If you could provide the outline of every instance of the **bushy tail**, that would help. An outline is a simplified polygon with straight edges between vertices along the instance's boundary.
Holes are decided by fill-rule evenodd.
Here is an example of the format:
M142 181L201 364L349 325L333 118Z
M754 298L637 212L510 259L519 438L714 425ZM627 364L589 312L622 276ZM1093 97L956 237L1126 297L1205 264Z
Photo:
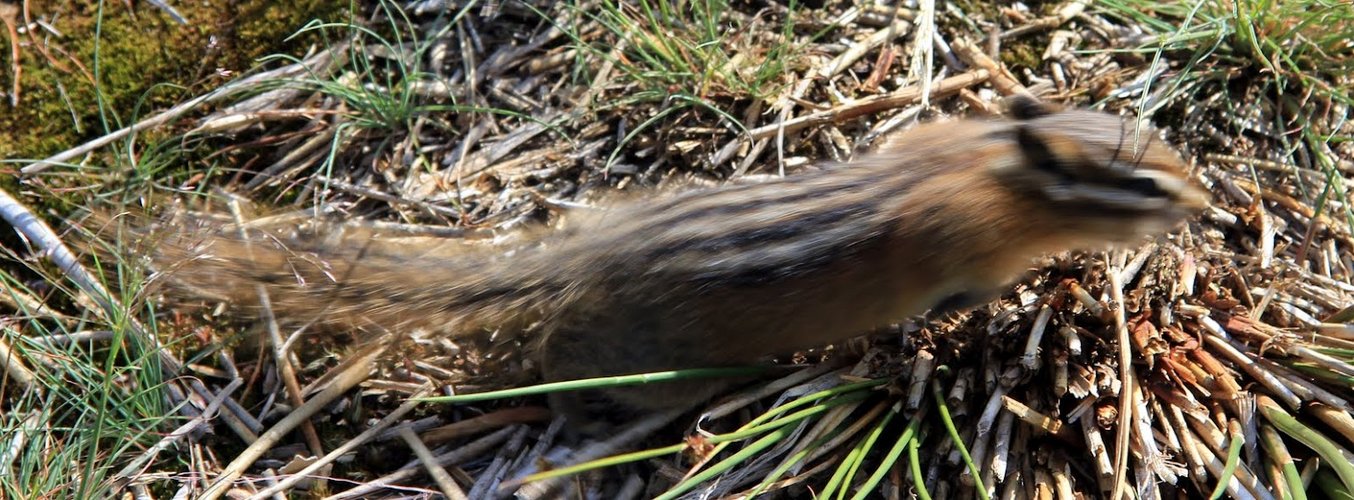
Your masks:
M152 281L168 287L168 297L208 299L258 311L265 295L277 320L290 324L322 323L330 325L400 331L418 328L456 335L492 328L522 328L539 319L551 305L558 303L565 290L526 264L520 255L535 252L527 243L507 245L454 237L411 237L372 223L346 223L308 220L300 217L272 217L239 224L230 218L204 214L183 213L152 219L124 215L102 225L120 229L125 247L147 259L155 274ZM515 253L512 266L507 263L508 254Z

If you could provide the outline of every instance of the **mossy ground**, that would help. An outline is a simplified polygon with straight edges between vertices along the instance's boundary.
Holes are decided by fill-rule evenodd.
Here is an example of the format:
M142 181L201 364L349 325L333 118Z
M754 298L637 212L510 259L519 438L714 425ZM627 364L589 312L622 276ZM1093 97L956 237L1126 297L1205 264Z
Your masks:
M254 67L258 58L271 53L297 53L316 41L314 36L289 37L311 20L335 21L348 18L348 3L319 0L300 0L292 2L209 0L201 2L179 2L174 5L189 23L181 24L149 4L139 4L130 9L120 2L34 2L30 15L45 18L60 36L43 30L35 34L46 50L40 50L26 34L21 34L21 91L19 105L0 112L0 159L42 158L131 123L158 110L215 87ZM8 46L0 55L0 72L7 98L13 82L13 66Z

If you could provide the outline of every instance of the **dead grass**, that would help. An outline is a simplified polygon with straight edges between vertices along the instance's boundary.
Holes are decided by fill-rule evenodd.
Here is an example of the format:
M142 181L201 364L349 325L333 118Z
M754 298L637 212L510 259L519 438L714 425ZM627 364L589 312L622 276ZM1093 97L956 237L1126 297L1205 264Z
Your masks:
M1351 115L1354 7L1338 2L1066 2L1029 10L966 2L916 9L830 3L823 8L767 3L582 0L577 2L379 3L361 6L361 26L313 24L333 42L303 57L269 60L270 72L151 122L180 135L148 146L127 133L24 168L18 202L42 206L52 183L97 194L92 210L142 204L153 211L223 191L282 213L375 219L420 238L541 221L608 193L668 184L698 184L793 172L818 159L845 159L883 133L923 118L988 112L994 98L1022 90L1065 104L1141 113L1169 131L1215 196L1215 206L1175 235L1122 251L1058 256L1000 300L964 314L911 322L826 356L831 360L713 404L696 427L690 416L656 415L591 448L566 448L537 397L416 405L412 398L525 385L522 364L431 336L352 346L350 332L302 335L264 313L262 326L203 307L158 308L135 261L83 263L106 272L84 282L36 257L61 255L39 226L5 244L7 297L0 353L6 367L0 472L9 497L50 491L224 494L227 488L341 498L432 493L472 498L569 496L695 498L744 496L1069 498L1084 496L1201 497L1217 490L1237 498L1331 498L1354 490L1348 451L1354 447L1354 236L1347 181L1354 176ZM135 159L119 180L71 181L89 169L66 164L112 143L157 154ZM104 336L54 351L59 340L97 331ZM118 474L74 474L94 463ZM427 475L429 454L448 475ZM122 300L100 300L99 287L112 288Z

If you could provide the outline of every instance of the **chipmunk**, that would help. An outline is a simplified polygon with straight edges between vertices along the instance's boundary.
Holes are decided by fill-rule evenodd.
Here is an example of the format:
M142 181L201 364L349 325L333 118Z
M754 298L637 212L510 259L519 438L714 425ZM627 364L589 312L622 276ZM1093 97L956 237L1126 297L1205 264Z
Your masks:
M1208 196L1190 180L1180 156L1153 131L1109 113L1058 109L1030 98L1015 98L1003 119L973 119L925 124L887 137L875 151L852 162L756 184L728 185L663 198L634 200L572 221L563 229L535 234L511 248L463 245L432 252L386 244L360 245L349 240L284 247L262 238L250 243L227 231L205 237L199 247L162 246L155 259L164 264L191 258L175 278L242 304L255 300L255 285L265 285L279 314L303 322L322 315L330 322L371 323L394 329L445 328L457 334L538 324L536 356L547 381L692 368L742 365L846 340L929 310L959 310L994 299L1042 255L1130 242L1167 231L1208 204ZM697 403L715 395L720 385L702 382L610 390L604 393L558 397L551 404L572 416L615 410L644 411Z

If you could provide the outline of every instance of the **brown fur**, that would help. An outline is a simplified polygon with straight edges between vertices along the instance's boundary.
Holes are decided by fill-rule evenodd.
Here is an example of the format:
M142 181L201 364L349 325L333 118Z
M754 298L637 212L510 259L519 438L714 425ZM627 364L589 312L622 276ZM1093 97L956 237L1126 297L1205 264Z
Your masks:
M1019 118L932 123L886 138L877 151L851 163L754 185L731 185L656 199L634 199L595 214L580 214L558 231L525 231L509 243L477 244L451 240L416 244L384 239L371 228L322 225L307 238L288 228L255 231L243 237L230 225L188 220L153 252L155 264L176 270L171 277L185 290L242 304L253 303L258 285L269 291L276 309L289 321L406 329L421 328L461 335L492 328L517 330L540 323L539 357L546 377L553 380L697 367L743 365L776 355L841 341L924 311L957 295L963 304L978 303L999 292L1043 254L1133 240L1168 229L1205 204L1206 196L1189 183L1182 161L1150 128L1139 132L1118 117L1085 111L1060 111L1034 106L1020 108ZM710 396L718 385L688 384L663 389L611 390L601 399L639 410L688 404ZM563 409L580 412L579 400L560 400Z

